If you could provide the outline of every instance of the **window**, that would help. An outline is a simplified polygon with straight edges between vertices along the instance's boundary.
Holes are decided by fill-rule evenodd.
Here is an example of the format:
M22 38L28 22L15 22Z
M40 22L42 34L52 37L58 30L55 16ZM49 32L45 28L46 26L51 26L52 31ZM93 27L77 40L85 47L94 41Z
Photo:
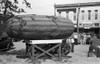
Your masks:
M95 20L99 19L98 18L98 10L95 10Z
M80 11L82 12L82 20L84 20L84 10Z
M99 23L95 23L93 24L97 27L99 27Z
M88 20L91 20L91 10L88 10Z

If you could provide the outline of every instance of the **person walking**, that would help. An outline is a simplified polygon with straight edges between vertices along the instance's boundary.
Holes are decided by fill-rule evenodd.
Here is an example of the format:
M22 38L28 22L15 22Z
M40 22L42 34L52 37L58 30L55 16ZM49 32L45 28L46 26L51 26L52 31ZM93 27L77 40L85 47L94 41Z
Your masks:
M76 34L75 33L74 38L75 43L74 44L78 45L78 34Z
M75 42L73 37L72 36L70 40L71 42L71 52L74 52L74 42Z
M85 32L83 35L83 45L87 44L86 43L86 37L87 39Z
M67 41L71 44L70 47L71 45L71 49L70 49L73 54L74 50L74 44L75 42L73 37L71 37L73 36L69 37Z

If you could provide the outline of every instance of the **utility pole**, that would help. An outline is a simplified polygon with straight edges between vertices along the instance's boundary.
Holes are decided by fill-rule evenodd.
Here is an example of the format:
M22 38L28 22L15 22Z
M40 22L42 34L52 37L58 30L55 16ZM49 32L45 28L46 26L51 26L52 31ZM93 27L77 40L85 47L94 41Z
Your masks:
M78 7L77 10L77 34L79 35L79 19L80 7ZM78 44L79 42L79 36L78 37Z

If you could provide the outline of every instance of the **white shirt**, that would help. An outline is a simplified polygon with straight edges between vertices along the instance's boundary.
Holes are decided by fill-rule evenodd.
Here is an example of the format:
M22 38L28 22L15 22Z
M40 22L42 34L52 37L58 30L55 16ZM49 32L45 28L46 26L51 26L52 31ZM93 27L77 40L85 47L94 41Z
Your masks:
M74 39L72 38L70 38L66 40L68 41L66 42L70 43L74 43Z
M74 35L74 38L78 38L78 36L76 35Z

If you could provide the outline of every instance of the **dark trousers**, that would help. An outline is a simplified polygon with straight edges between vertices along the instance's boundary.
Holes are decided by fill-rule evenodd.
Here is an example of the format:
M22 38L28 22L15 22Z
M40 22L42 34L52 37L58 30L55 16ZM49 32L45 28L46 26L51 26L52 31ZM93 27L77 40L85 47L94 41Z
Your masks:
M71 43L71 52L74 52L74 43Z
M78 42L78 39L75 38L74 41L75 41L74 45L75 43L77 46Z

